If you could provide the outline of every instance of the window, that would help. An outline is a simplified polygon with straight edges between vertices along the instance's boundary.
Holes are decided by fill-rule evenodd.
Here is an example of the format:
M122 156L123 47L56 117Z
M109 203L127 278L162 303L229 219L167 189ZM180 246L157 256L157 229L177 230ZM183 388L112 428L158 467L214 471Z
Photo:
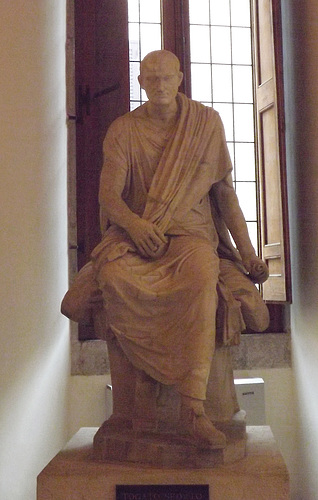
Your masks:
M219 111L225 125L227 139L234 166L234 179L241 205L247 219L252 240L269 265L271 276L263 290L265 299L270 302L284 302L290 299L288 269L288 233L284 167L283 99L281 77L280 0L249 0L217 0L93 0L89 2L77 0L75 11L75 75L77 91L77 123L76 128L77 170L77 249L79 268L89 259L90 253L99 240L99 212L97 198L99 175L102 163L102 142L109 124L118 116L140 104L147 98L135 83L141 58L150 51L163 47L174 52L180 60L184 78L181 90L187 95L214 107Z
M254 112L252 58L251 17L249 0L233 0L229 2L216 2L212 0L204 0L200 2L190 0L189 5L191 79L192 98L214 107L219 112L224 124L228 147L232 159L234 184L249 230L250 236L254 247L258 252L258 222L257 213Z
M284 148L283 135L278 136L279 125L282 121L282 100L278 108L279 94L276 90L276 68L279 72L279 54L273 52L274 40L279 47L278 23L274 32L273 16L279 19L277 2L266 0L226 0L222 2L214 0L193 0L174 2L174 9L168 8L168 0L128 0L130 96L130 110L134 109L147 99L145 93L140 88L137 80L141 60L148 52L162 48L171 48L170 26L174 26L174 39L188 37L188 43L183 42L178 54L180 61L188 61L187 67L183 67L189 96L209 106L213 106L219 112L225 127L227 142L232 159L234 185L246 220L253 245L268 263L271 275L269 280L264 286L264 297L270 301L286 301L290 299L288 276L285 271L288 258L283 235L287 235L286 208L283 204L281 175L284 171ZM271 101L264 101L266 93ZM271 192L275 191L274 198Z

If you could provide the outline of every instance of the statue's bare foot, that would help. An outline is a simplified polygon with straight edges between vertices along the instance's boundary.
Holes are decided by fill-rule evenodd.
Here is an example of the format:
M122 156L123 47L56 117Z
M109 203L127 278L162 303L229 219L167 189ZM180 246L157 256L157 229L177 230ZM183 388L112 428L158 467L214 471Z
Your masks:
M184 406L181 408L180 423L180 427L181 433L193 437L196 442L200 445L215 449L223 449L226 445L226 438L225 434L218 430L216 428L207 416L204 411L197 411L190 407Z

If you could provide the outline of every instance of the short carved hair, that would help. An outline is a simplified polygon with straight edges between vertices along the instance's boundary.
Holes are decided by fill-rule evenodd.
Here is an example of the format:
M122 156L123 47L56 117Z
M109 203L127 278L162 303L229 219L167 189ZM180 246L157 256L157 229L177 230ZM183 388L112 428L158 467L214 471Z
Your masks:
M180 62L176 55L173 53L167 50L157 50L147 54L141 62L140 69L140 73L142 73L145 68L146 67L151 64L155 64L160 61L164 58L170 59L173 64L174 64L176 72L177 74L180 70Z

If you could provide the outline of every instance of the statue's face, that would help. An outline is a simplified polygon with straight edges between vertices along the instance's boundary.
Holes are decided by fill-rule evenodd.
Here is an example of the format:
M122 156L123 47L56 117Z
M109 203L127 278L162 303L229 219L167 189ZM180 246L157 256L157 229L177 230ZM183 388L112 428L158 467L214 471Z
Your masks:
M145 91L150 102L158 106L168 106L174 102L183 76L181 72L177 70L175 62L168 57L164 57L161 59L152 61L148 61L146 65L143 68L139 80L141 86Z

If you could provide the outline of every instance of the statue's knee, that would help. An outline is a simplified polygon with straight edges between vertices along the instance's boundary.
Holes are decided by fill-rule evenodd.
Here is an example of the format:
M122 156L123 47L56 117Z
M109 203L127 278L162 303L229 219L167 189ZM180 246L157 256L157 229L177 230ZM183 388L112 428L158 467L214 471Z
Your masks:
M260 300L255 302L257 302L254 307L247 307L246 304L242 303L241 306L242 313L246 326L252 330L257 332L261 332L267 329L269 325L270 318L268 309L265 303L264 303L260 297Z
M111 287L115 282L117 278L118 274L118 265L116 261L112 262L107 262L100 270L98 274L98 280L100 288L103 289L109 286Z

